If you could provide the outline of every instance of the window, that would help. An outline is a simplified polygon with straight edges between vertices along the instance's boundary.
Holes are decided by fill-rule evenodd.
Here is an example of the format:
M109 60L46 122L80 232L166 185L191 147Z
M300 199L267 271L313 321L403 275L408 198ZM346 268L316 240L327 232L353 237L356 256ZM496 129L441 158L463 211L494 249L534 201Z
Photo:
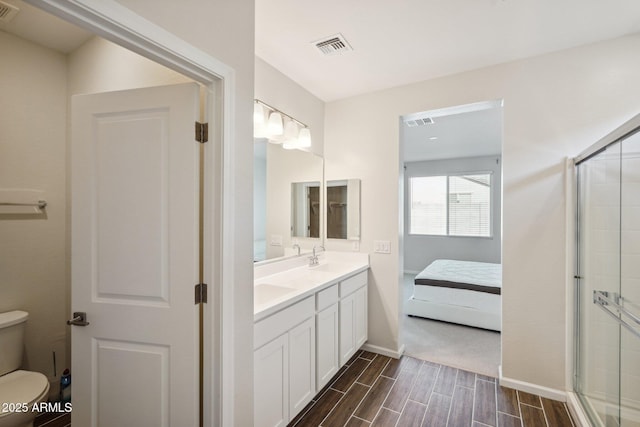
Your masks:
M491 237L491 173L479 173L459 175L418 177L410 177L409 183L410 224L409 234L455 236Z

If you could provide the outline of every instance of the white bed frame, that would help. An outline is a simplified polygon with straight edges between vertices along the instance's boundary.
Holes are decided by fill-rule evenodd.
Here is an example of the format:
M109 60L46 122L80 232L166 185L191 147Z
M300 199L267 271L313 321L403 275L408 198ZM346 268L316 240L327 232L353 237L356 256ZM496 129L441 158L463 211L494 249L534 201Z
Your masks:
M434 286L426 284L413 284L413 296L406 302L406 313L411 315L492 330L501 331L501 295L476 290L442 286ZM436 260L418 275L424 279L466 283L492 287L501 287L501 277L495 273L495 266L483 263L448 260Z
M452 304L434 303L426 300L416 299L412 296L407 302L406 308L409 315L416 316L476 327L490 330L501 331L501 315L500 310L493 310L489 311L476 308L463 306Z

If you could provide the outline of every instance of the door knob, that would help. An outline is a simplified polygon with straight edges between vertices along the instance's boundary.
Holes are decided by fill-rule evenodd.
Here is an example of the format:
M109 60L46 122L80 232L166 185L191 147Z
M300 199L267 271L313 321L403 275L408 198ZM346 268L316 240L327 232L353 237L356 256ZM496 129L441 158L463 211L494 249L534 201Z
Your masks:
M86 317L86 312L74 312L73 315L73 319L67 321L67 324L69 325L82 326L86 326L90 323L86 321L87 315Z

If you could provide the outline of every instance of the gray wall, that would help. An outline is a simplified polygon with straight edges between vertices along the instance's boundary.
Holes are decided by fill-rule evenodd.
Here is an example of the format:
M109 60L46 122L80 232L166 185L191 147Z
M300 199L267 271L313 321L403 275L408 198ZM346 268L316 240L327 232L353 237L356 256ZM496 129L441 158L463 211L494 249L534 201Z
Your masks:
M404 189L405 193L404 220L405 227L404 234L404 272L419 272L435 259L443 258L461 260L499 263L501 259L501 163L500 156L480 157L416 162L409 162L405 164L405 182ZM474 172L492 172L492 238L480 237L436 236L414 235L409 235L409 201L408 186L409 178L416 176L441 175Z

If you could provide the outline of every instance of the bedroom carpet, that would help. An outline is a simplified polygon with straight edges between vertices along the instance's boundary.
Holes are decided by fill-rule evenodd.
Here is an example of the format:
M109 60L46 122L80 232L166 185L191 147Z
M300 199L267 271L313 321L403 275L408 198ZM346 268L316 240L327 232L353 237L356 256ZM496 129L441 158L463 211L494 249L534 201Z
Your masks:
M403 335L405 347L405 354L421 359L497 378L500 362L500 333L496 332L438 321L409 316L403 311ZM405 303L412 294L414 274L404 274L403 290Z

